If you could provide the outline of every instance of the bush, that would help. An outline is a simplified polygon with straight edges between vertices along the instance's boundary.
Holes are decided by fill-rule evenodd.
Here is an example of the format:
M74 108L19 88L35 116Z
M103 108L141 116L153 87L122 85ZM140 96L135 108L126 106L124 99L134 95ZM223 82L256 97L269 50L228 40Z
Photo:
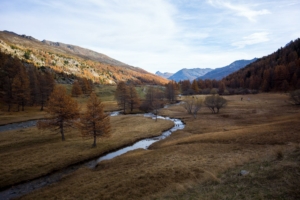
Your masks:
M212 112L212 113L216 114L214 113L219 113L219 110L227 105L227 100L222 97L221 97L218 95L213 95L211 96L207 96L205 99L204 103Z

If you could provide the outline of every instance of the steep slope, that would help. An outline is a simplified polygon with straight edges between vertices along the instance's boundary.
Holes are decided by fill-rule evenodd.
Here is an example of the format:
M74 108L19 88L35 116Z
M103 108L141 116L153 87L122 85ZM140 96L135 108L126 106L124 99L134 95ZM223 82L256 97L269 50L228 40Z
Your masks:
M139 84L143 84L147 83L152 84L164 84L168 82L167 80L144 70L140 68L131 66L109 57L103 54L87 49L73 45L56 42L47 41L47 40L40 41L30 36L22 35L7 31L0 31L0 50L17 57L26 62L33 64L37 67L48 67L59 73L63 73L76 76L83 77L93 80L95 82L106 84L114 84L119 81L127 81Z
M196 79L203 79L201 80L209 79L213 79L220 80L230 74L240 69L257 60L257 58L255 58L251 60L239 60L235 61L229 65L227 66L215 69L202 76Z
M165 72L163 73L159 71L158 70L155 74L162 77L167 79L175 73Z
M180 70L173 75L168 78L170 80L174 80L178 82L178 81L183 80L189 80L191 81L199 77L200 76L202 76L211 71L213 70L209 68L201 69L202 68L187 69L185 68Z
M285 91L285 92L289 90L300 89L300 40L299 38L289 43L283 48L282 47L275 52L267 56L263 57L241 69L229 75L222 80L226 85L227 87L234 88L247 88L255 90L260 90L265 92L272 91Z

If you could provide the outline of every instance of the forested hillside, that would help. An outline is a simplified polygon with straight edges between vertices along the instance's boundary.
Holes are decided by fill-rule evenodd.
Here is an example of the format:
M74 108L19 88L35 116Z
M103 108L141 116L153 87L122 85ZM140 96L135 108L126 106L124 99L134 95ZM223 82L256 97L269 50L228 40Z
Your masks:
M300 39L291 42L283 48L278 49L278 50L270 55L264 57L236 72L231 74L222 80L225 83L226 87L233 88L246 88L254 90L260 90L264 92L273 91L287 91L291 90L300 89Z

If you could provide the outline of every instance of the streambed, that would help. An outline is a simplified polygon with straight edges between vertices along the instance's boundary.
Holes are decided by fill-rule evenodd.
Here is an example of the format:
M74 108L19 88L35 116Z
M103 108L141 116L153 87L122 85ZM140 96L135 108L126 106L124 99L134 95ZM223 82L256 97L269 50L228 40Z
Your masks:
M100 162L104 160L108 160L116 157L133 150L142 148L147 150L150 145L167 137L171 135L171 133L177 130L182 129L185 127L184 123L178 119L172 119L168 117L157 116L158 119L168 120L173 121L174 127L164 132L159 136L143 139L133 144L113 152L107 154L96 159L91 160L80 164L76 164L68 167L64 169L48 175L23 183L14 186L10 188L0 192L0 200L7 200L21 196L29 193L35 190L43 188L56 182L60 181L63 176L70 174L80 168L88 166L88 167L93 168ZM138 116L145 117L149 117L155 120L156 116L150 113L142 115L138 114ZM109 115L115 116L119 115L119 112L113 112ZM35 122L27 125L34 126L36 122L34 119ZM15 127L22 128L21 127L14 124Z

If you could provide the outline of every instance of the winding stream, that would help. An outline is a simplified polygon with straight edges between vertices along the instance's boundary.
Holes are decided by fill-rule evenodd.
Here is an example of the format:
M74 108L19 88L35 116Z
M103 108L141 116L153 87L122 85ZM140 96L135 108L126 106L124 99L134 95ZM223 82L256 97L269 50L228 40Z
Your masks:
M87 162L70 166L64 169L48 175L23 183L16 185L6 190L0 192L0 200L7 200L21 196L29 193L35 190L40 189L56 182L60 181L63 176L70 174L80 168L88 166L88 167L93 168L100 162L104 160L108 160L116 157L128 152L129 151L141 148L146 150L152 144L165 138L171 135L171 133L177 130L182 129L185 127L184 123L178 119L172 119L168 117L157 116L158 119L169 120L174 121L174 127L164 132L160 136L149 138L143 139L131 145L105 155ZM149 117L155 120L155 115L149 113L147 114L137 116ZM113 112L109 115L115 116L119 115L119 112ZM35 125L35 123L32 123L31 126Z

